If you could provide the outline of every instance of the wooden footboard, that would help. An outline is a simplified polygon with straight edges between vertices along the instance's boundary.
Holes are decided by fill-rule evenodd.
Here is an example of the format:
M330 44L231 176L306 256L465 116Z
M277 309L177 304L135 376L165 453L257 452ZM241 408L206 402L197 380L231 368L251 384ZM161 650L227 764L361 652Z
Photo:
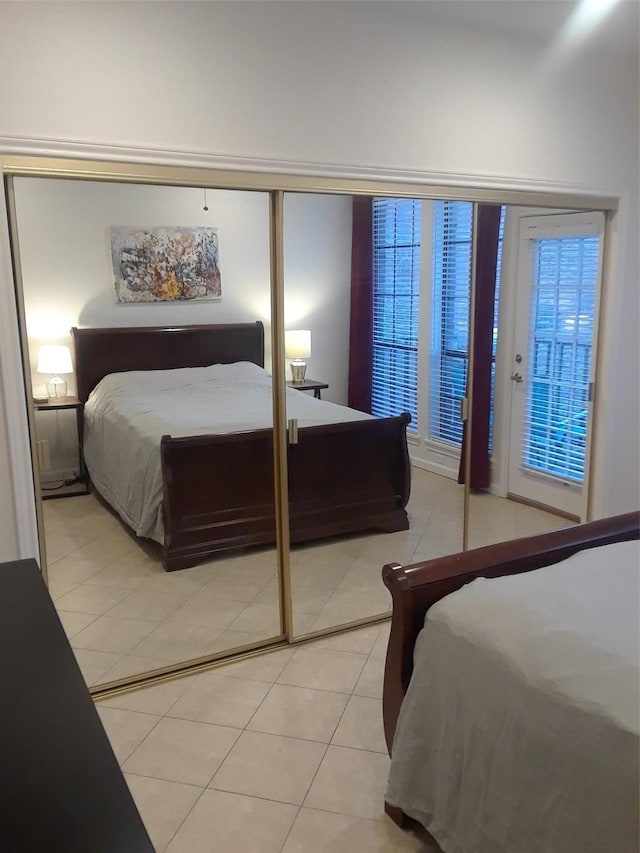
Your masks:
M162 563L168 571L192 566L209 556L228 549L275 542L275 517L272 431L267 429L241 433L180 438L162 437L161 448L165 539ZM409 528L406 509L410 488L410 473L406 436L407 414L396 417L301 428L298 432L298 443L288 448L290 536L293 543L339 534L375 529L390 532Z
M513 540L404 567L397 564L385 565L382 571L383 581L390 591L393 602L392 622L386 660L383 697L383 713L386 742L390 754L400 708L413 671L413 652L416 639L423 625L427 611L434 603L478 577L497 577L525 572L556 563L583 549L640 538L640 512L633 512L535 536Z

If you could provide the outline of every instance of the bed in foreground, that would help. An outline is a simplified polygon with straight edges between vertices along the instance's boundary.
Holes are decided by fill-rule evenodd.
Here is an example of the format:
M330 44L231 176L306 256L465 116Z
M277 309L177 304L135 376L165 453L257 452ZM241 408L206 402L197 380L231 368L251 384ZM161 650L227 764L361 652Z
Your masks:
M640 514L636 512L532 537L503 543L407 567L385 566L382 576L393 597L393 617L386 664L383 705L386 739L392 758L386 801L386 812L401 826L409 816L426 826L446 853L632 853L638 849L639 728L638 623Z
M264 334L261 322L205 326L73 329L79 399L85 404L84 453L93 484L138 535L152 538L161 543L163 564L167 571L189 567L228 549L275 543L273 450L270 380L264 371ZM409 527L405 509L411 487L405 429L410 417L377 418L304 395L293 388L287 392L287 415L299 419L298 443L288 446L290 537L295 542L366 530L398 531ZM247 394L236 409L237 393L242 386Z

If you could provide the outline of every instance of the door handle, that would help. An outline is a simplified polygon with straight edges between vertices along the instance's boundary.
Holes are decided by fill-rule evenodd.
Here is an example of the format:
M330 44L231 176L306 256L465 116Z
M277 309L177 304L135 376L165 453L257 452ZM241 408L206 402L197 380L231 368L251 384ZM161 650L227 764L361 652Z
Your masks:
M516 372L511 375L511 380L516 382L517 383L521 383L524 381L522 375L518 372Z
M288 444L298 444L298 424L297 419L289 419L288 424Z

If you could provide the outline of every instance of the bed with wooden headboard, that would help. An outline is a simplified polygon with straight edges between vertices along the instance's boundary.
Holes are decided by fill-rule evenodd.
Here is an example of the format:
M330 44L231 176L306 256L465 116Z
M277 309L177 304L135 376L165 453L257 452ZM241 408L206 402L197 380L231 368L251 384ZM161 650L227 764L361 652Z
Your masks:
M162 435L160 446L162 476L163 564L168 571L192 566L228 549L275 543L273 429L257 429L249 431L200 435ZM296 542L367 530L395 531L409 528L406 508L410 487L410 470L406 438L407 414L389 418L374 418L299 428L297 444L288 446L290 539ZM264 367L264 331L261 322L196 326L72 329L79 400L85 404L94 388L107 375L131 371L152 371L247 362Z
M393 612L384 679L383 712L386 741L392 760L384 807L391 818L401 826L417 819L446 850L585 853L635 853L638 849L640 775L638 761L640 722L638 651L639 552L640 515L637 511L406 566L391 563L383 568L383 580L393 598Z

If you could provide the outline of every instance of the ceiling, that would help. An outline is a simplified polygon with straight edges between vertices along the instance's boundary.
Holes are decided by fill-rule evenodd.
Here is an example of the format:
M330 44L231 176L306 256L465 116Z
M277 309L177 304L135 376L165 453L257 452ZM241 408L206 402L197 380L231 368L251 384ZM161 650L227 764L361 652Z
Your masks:
M414 8L419 7L423 16L431 22L454 28L502 35L513 39L530 41L549 45L558 38L576 10L581 4L581 0L424 0L417 4L411 4ZM640 26L639 19L640 3L636 0L619 0L584 38L597 43L604 49L634 53L637 57L639 51Z

